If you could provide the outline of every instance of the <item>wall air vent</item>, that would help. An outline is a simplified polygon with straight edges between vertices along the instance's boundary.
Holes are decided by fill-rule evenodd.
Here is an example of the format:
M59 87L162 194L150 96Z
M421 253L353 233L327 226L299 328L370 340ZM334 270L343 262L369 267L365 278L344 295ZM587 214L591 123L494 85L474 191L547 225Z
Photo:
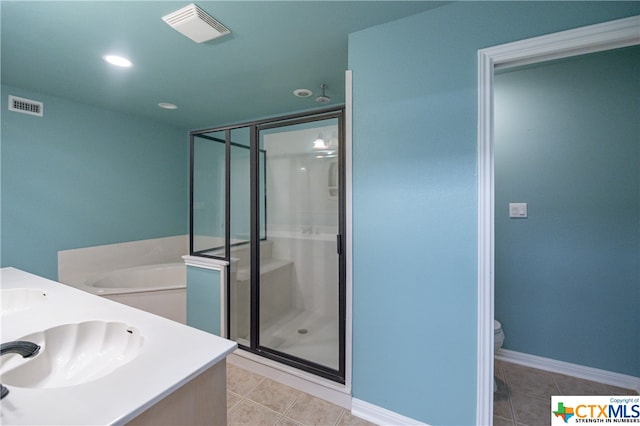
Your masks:
M27 114L43 117L43 103L36 101L15 96L9 94L8 99L9 104L8 107L9 111L12 111Z
M185 7L162 17L165 22L177 31L189 38L198 43L206 42L225 35L230 34L230 30L209 15L193 3Z

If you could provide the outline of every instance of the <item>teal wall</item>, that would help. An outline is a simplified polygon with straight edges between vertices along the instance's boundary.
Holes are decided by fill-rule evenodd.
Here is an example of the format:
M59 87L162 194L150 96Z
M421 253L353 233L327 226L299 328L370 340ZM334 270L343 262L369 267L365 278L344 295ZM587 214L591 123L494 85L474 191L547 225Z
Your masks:
M504 348L640 377L640 46L564 60L498 75L495 79L495 314L506 334ZM508 219L508 202L528 202L528 219Z
M66 249L185 234L188 230L188 134L186 130L159 123L12 87L2 86L1 169L1 266L13 266L52 279L57 279L57 251ZM44 102L44 118L7 111L6 100L9 94Z
M220 295L220 271L210 269L191 266L187 266L187 324L191 326L216 335L221 335L221 309L222 305Z
M476 384L477 237L477 118L477 49L640 13L640 2L457 2L421 14L351 34L349 41L349 68L354 71L353 203L353 393L354 397L410 417L434 424L475 424ZM44 95L2 88L3 106L8 93L45 101L44 119L2 111L2 266L12 265L55 279L57 250L179 234L187 232L187 166L186 131Z
M640 13L640 2L459 2L349 35L349 68L353 70L353 397L430 424L472 425L476 423L477 245L477 49Z

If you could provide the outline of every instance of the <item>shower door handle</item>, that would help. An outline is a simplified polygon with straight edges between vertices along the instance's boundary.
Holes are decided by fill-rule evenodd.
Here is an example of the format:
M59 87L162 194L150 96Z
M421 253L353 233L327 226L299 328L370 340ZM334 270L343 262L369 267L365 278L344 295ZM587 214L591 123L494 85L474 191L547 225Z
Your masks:
M342 236L341 234L337 234L336 236L337 250L337 254L340 255L342 254Z

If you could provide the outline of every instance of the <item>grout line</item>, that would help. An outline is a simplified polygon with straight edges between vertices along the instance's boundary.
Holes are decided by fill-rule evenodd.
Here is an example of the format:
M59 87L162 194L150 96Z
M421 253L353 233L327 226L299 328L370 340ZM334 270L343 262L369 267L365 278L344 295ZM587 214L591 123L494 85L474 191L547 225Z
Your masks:
M550 374L555 387L557 392L556 395L562 395L559 384L558 383L554 374Z
M229 394L231 394L238 397L238 401L232 406L227 409L227 413L228 413L234 409L244 398L243 396L237 394L237 393L227 390L227 401L228 399Z
M494 415L494 420L497 419L501 419L509 422L514 426L516 425L515 421L512 419L507 418L502 416L496 415Z
M298 394L291 403L284 411L282 415L286 417L291 410L292 408L295 404L300 398L304 393L300 391L299 392ZM299 422L297 423L301 423L303 422Z
M509 395L508 400L511 413L511 419L513 424L516 425L517 423L516 412L515 410L513 401L511 397L511 393L509 389Z
M504 368L504 364L500 362L499 367L501 371L501 376L503 377L506 388L506 393L507 391L508 398L507 398L510 410L512 423L515 425L517 424L516 409L515 411L514 403L512 397L512 388L509 382L507 370Z
M551 390L551 394L546 396L532 395L529 394L525 388L516 392L519 395L523 395L530 399L536 399L541 401L550 402L551 395L561 395L563 394L560 385L563 374L518 364L507 361L503 361L508 364L513 364L515 369L521 368L525 370L530 369L541 373L550 378L553 385L554 390ZM512 422L515 426L523 426L518 421L516 414L516 406L513 399L512 385L510 384L508 370L505 364L497 364L499 365L496 369L496 373L500 369L503 373L504 382L507 387L509 405L511 410ZM587 382L593 383L597 385L608 386L592 380L583 379L576 376L576 379ZM573 388L569 389L566 389L566 392L571 392ZM503 419L505 417L498 416L494 416Z
M247 395L244 400L255 404L277 414L279 416L275 422L274 426L281 422L284 418L290 419L286 415L290 410L298 399L304 392L299 391L297 396L293 400L293 401L289 403L282 413L278 412L273 409L250 398L249 394L258 387L260 383L261 383L265 380L270 380L265 378L261 382L256 385ZM297 420L294 420L296 423L303 424L303 423Z
M260 376L261 378L254 387L253 387L246 393L245 397L248 398L251 393L252 392L259 386L264 382L265 378L262 376Z
M303 394L303 392L301 391L297 391L298 394L297 395L290 403L285 409L283 412L283 416L287 414L290 411L297 401Z
M257 405L257 406L273 413L278 415L276 416L278 416L275 422L273 423L274 425L278 423L284 415L266 406L248 398L245 398L244 402L245 401L251 404Z
M286 419L287 420L302 426L311 426L303 421L290 417L289 415L295 405L305 394L315 398L317 398L297 389L291 388L297 392L295 397L285 408L282 413L280 413L250 398L250 394L263 383L267 380L270 380L259 374L248 371L250 373L260 377L257 383L244 394L246 395L241 395L235 392L227 390L227 395L231 394L235 396L239 397L239 401L227 410L228 414L238 409L239 405L245 402L252 404L254 404L278 415L277 418L273 424L274 426L280 423ZM333 424L334 426L339 424L349 410L331 403L333 405L339 408L340 412ZM234 367L247 371L241 367Z

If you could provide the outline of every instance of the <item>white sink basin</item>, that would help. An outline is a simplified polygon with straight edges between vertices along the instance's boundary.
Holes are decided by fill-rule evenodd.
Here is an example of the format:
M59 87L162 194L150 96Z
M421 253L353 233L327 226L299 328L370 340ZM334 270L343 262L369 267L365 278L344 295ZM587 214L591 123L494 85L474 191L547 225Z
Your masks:
M73 324L65 324L16 339L33 342L41 346L40 352L32 358L24 358L17 354L3 355L0 370L0 383L9 386L32 388L52 388L78 385L98 379L111 373L137 356L144 340L137 329L121 322L89 321Z
M47 297L46 293L42 290L37 289L19 288L14 289L6 289L0 291L0 309L2 315L6 315L32 308L46 301Z

